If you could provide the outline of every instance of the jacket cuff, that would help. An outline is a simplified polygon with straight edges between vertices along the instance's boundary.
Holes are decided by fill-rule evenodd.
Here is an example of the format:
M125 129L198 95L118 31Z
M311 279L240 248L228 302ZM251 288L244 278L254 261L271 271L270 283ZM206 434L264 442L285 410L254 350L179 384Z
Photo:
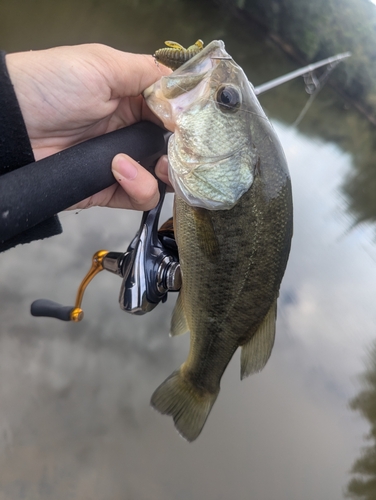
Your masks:
M23 116L6 66L5 52L0 50L0 182L2 176L16 169L24 166L35 161ZM0 243L0 252L23 243L28 243L34 240L41 239L61 233L62 229L57 216L54 216L18 235L5 242ZM18 194L22 198L22 191ZM0 241L2 241L1 234L0 235Z

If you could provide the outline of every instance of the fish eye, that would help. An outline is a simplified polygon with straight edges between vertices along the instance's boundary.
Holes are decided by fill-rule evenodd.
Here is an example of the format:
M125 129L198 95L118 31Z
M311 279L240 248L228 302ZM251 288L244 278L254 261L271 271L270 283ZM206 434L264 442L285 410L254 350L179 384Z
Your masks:
M233 111L237 110L240 106L241 102L241 97L239 91L235 87L229 86L223 86L218 89L216 96L216 100L220 107L224 111Z

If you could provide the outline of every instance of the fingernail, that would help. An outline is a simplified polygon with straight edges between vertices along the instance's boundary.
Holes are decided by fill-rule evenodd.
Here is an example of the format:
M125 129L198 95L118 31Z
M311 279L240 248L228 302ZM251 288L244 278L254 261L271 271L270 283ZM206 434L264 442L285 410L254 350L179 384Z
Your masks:
M117 180L121 182L122 178L129 180L132 180L136 178L138 171L136 167L123 155L119 155L114 158L113 164L113 168L114 174Z

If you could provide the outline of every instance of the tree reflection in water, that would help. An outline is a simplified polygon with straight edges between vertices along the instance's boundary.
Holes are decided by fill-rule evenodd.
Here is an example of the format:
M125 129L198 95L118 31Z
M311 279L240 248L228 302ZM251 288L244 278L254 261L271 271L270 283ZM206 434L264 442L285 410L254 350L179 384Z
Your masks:
M362 377L362 383L364 388L350 403L351 408L360 412L363 417L369 422L370 428L367 438L370 444L363 449L360 457L354 463L350 472L354 476L349 482L347 487L346 496L350 498L366 500L374 500L376 497L376 345L375 343L370 353L368 368Z

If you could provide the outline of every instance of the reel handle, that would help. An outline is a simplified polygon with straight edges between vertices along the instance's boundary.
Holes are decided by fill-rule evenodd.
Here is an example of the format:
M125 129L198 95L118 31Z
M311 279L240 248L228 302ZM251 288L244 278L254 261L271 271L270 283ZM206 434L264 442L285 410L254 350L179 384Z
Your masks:
M74 306L65 306L53 301L46 299L38 299L32 303L30 311L33 316L38 317L50 317L58 319L65 321L71 321L71 314L74 309Z

